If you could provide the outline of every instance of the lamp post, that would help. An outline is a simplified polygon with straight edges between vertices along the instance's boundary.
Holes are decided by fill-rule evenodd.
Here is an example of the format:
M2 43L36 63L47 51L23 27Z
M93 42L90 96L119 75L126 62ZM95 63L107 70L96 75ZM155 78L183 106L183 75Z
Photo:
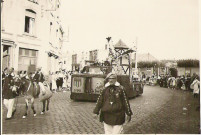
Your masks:
M135 59L134 57L135 61L135 68L134 73L136 76L138 72L137 65L137 36L136 39L134 48L135 52L134 55Z
M138 71L137 66L137 46L134 48L136 48L135 53L135 68L134 73L136 76Z
M156 64L154 64L154 77L156 74Z
M3 8L3 2L5 1L1 0L1 13Z
M4 31L4 21L2 20L4 20L3 7L4 2L5 1L1 0L1 22L2 26L1 24L1 30Z

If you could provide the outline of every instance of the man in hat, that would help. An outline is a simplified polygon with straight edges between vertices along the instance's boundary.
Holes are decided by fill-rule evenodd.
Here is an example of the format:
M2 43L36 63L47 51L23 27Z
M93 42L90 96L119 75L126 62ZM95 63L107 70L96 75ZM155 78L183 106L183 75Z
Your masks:
M41 89L43 94L45 94L45 88L43 84L43 83L45 80L45 78L41 70L43 69L40 67L38 68L37 69L37 70L34 76L33 75L33 80L40 86L40 90Z
M107 83L105 85L97 100L96 106L93 112L96 115L93 117L98 117L96 116L100 114L100 122L103 122L104 126L105 133L108 134L118 134L123 133L123 125L125 122L125 114L127 114L127 122L130 122L132 113L130 106L129 101L127 97L126 93L123 87L117 81L117 75L113 73L109 73L106 78Z
M3 70L2 75L2 88L4 84L4 80L7 75L7 69L8 71L7 67Z
M6 120L10 120L16 111L15 106L14 108L15 98L17 96L15 92L12 91L12 90L14 83L14 76L15 78L14 72L14 68L10 68L9 71L8 75L5 78L3 88L2 95L4 100L4 104L6 107L8 111L7 114Z

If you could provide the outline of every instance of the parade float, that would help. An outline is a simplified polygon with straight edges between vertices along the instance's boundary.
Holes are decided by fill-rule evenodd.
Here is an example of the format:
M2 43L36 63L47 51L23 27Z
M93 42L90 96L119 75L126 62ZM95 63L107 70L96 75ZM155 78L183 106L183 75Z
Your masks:
M110 39L112 38L107 38L108 44L108 50L107 59L103 62L102 63L98 62L93 62L87 61L91 63L84 67L81 73L77 73L72 75L71 80L71 93L70 98L73 100L92 101L96 101L101 91L104 87L105 82L105 78L109 72L115 72L117 75L117 80L124 88L129 98L133 98L142 94L143 92L143 83L142 83L137 75L137 67L136 50L132 49L129 49L121 40L116 44L113 46L110 45ZM132 65L132 57L131 59L133 52L134 54L136 65L135 69L133 72Z

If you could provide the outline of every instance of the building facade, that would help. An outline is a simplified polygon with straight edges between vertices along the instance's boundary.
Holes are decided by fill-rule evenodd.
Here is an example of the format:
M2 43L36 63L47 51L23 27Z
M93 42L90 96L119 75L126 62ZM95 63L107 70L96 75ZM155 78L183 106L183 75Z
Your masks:
M34 72L37 67L42 67L43 72L46 74L56 71L59 67L59 63L61 60L61 49L63 42L63 34L64 32L62 28L60 19L59 18L60 0L5 0L1 2L1 49L2 69L12 67L14 67L15 71L23 71Z
M195 72L195 74L200 75L200 68L198 67L177 67L178 75L179 76L185 75L189 75L192 76Z

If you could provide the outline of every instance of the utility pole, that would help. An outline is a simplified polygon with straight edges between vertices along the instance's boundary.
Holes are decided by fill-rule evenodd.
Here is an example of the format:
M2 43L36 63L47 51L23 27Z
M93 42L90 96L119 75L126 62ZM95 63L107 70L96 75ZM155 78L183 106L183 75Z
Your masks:
M134 57L135 60L135 68L134 73L136 76L138 71L137 66L137 36L136 38L135 45L136 43L135 48L135 56L134 54L135 58Z
M4 20L3 22L4 18L4 14L3 9L4 2L5 1L1 0L1 31L4 31Z

